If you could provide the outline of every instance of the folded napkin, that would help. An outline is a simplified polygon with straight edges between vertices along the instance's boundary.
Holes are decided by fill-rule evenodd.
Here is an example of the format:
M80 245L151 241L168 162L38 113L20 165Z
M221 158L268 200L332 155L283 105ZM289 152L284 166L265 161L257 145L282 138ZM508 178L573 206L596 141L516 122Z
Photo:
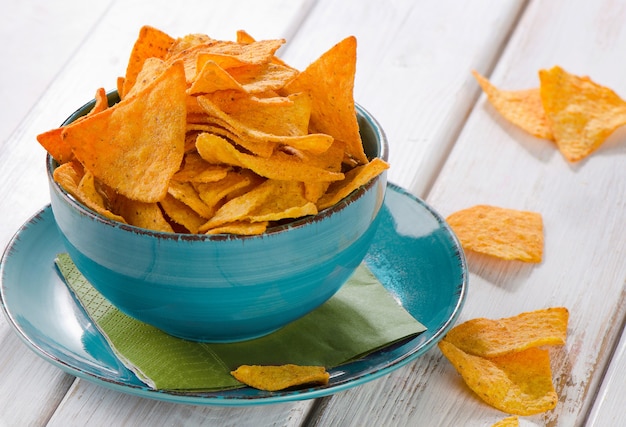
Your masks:
M207 391L234 388L244 386L230 375L230 371L243 364L270 365L284 364L315 365L331 368L360 357L398 341L418 334L426 329L397 303L363 263L346 284L327 302L312 312L271 334L257 339L235 343L200 343L177 338L122 313L92 287L77 269L68 254L58 254L56 264L72 293L105 338L118 358L147 385L155 389Z

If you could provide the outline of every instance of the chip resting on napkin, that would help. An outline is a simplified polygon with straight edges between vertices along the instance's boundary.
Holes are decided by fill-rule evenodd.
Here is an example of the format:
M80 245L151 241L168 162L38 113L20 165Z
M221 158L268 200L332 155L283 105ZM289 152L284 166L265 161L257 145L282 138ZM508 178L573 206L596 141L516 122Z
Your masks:
M68 254L58 254L56 264L72 293L109 343L116 356L146 384L154 389L207 391L243 387L229 372L244 364L273 365L289 363L303 365L317 365L332 368L398 341L418 334L426 329L397 303L365 265L361 265L345 285L325 304L302 318L267 336L244 342L220 344L193 342L174 337L156 328L123 314L90 285L77 269Z

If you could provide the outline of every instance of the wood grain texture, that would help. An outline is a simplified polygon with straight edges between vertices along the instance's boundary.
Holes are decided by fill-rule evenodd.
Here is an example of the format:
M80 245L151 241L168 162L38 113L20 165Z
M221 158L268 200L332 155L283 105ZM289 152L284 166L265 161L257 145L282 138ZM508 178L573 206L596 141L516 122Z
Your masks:
M552 143L531 137L504 121L487 102L469 71L476 69L502 88L519 89L538 86L537 70L559 64L572 73L587 75L626 98L626 60L626 5L614 0L442 1L410 0L335 2L328 0L144 1L115 1L85 10L85 21L56 35L66 41L32 92L24 110L16 111L0 149L0 211L2 215L0 242L5 245L18 227L49 200L42 151L34 139L38 133L58 125L101 86L113 89L141 25L151 24L176 36L198 31L219 38L232 38L241 27L257 38L287 37L288 46L279 53L289 63L301 69L346 35L356 35L359 43L355 98L380 121L390 140L390 180L423 197L443 215L480 203L541 212L546 238L542 264L500 261L468 252L470 293L459 321L477 317L501 318L537 308L561 305L570 308L569 338L565 347L552 349L554 381L561 400L554 411L522 419L522 426L621 425L626 401L622 371L626 368L626 344L622 336L626 310L626 128L618 130L592 157L575 164L567 163ZM245 408L227 408L179 405L128 396L67 375L30 352L0 316L0 425L89 425L187 425L350 426L433 425L489 426L506 415L484 404L466 386L436 348L388 376L321 400ZM32 7L33 13L18 9L26 21L18 28L31 28L56 12L25 1L26 6L2 4L2 9ZM45 45L48 26L40 34L24 32L23 50L35 51L33 39ZM59 10L70 10L76 0L62 0ZM0 114L13 107L10 103L2 104Z
M626 425L625 397L626 395L626 383L624 380L624 373L626 370L626 335L622 334L622 338L615 352L610 365L605 375L605 379L595 400L595 403L585 425L590 427L617 426Z
M354 98L380 121L387 134L390 145L390 162L389 179L419 195L423 195L437 173L479 92L466 70L471 69L490 70L518 14L524 5L524 1L512 0L494 2L481 0L468 2L411 0L343 2L320 0L283 56L291 63L303 68L326 48L342 37L353 34L358 39L357 73Z
M178 37L193 32L207 33L216 38L234 39L236 30L244 28L257 38L290 37L314 3L309 0L272 0L261 3L254 0L239 0L230 2L190 0L174 2L160 0L153 2L114 2L110 7L105 3L93 10L95 14L85 27L76 27L65 41L73 53L46 76L51 82L44 93L35 93L29 102L39 99L0 148L3 167L0 173L0 210L4 224L0 229L0 242L4 248L14 232L33 214L49 201L44 164L45 153L35 140L37 134L57 126L77 108L92 98L97 87L114 88L116 76L124 74L127 58L141 26L147 23ZM43 425L53 413L61 425L84 416L94 425L106 425L111 421L110 407L118 408L120 417L131 425L141 425L146 415L136 408L152 411L159 404L143 399L129 399L124 395L94 386L87 391L98 395L92 399L81 396L82 387L72 389L72 394L56 409L74 379L36 356L21 343L2 316L0 320L1 357L0 366L0 410L0 425ZM226 410L211 410L179 405L170 405L150 419L152 424L160 424L160 419L191 420L226 418L233 417L233 423L255 425L254 410ZM286 419L298 420L310 402L283 405L265 412L281 426ZM27 42L24 49L35 40L45 45L48 28L42 28L42 34L25 34ZM36 16L25 16L21 28L34 28L37 24ZM64 0L61 10L72 7L72 1ZM3 103L2 112L11 108L11 103ZM83 413L86 399L89 403L88 414ZM31 57L30 67L37 64L37 57ZM51 81L62 64L63 70Z
M624 262L626 249L626 131L620 130L593 156L577 164L569 164L550 142L530 137L502 120L482 96L465 125L427 200L444 215L480 203L537 211L543 215L546 239L544 261L539 265L500 261L467 253L471 276L468 298L460 321L476 317L504 317L543 307L566 306L572 311L567 346L552 351L554 382L560 397L557 408L545 414L523 418L534 425L571 426L584 422L623 324L626 311L625 290L626 266ZM626 28L618 25L625 11L614 2L535 1L530 4L491 76L496 84L510 89L537 86L537 69L559 64L574 73L587 74L626 96L626 82L623 77L626 66L621 53L626 46ZM426 357L378 382L332 398L317 425L450 425L479 426L489 425L505 415L485 405L467 389L449 363L434 349Z
M48 426L68 427L68 420L76 420L78 425L106 425L113 421L114 426L229 426L236 427L243 426L280 426L291 427L300 426L313 401L297 402L239 408L235 407L201 406L167 403L128 395L108 390L89 382L77 381L67 394L66 399L49 421Z

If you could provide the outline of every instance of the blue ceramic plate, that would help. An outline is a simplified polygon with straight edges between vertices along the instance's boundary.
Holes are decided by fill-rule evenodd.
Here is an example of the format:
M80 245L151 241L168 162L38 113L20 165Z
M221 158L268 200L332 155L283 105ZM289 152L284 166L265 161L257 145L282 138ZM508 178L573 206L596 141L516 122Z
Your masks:
M372 246L365 259L369 267L383 284L412 315L429 329L416 337L371 354L364 358L332 369L330 383L326 386L294 391L266 392L248 388L211 392L176 392L152 390L139 381L115 356L106 342L80 307L76 304L54 267L54 257L64 249L49 206L40 211L19 230L6 249L0 267L1 276L0 295L4 311L10 323L20 337L35 353L56 366L73 375L124 393L166 401L200 405L226 405L239 406L281 402L321 397L356 386L380 377L410 362L431 348L452 327L462 308L467 292L467 271L464 255L456 238L442 218L431 208L399 187L389 184L380 224Z

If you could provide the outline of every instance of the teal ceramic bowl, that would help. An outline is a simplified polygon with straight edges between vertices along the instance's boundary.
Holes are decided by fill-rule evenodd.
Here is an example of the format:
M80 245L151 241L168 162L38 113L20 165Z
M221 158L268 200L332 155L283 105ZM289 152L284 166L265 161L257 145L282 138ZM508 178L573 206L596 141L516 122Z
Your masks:
M385 173L355 191L338 204L317 214L271 229L259 236L201 235L156 232L109 220L82 205L55 183L51 175L58 164L48 155L47 164L52 210L65 247L79 270L104 297L126 314L175 336L195 341L230 342L252 339L268 334L312 311L334 295L364 258L375 234L386 189ZM388 151L385 133L374 118L361 107L357 107L360 130L367 156L387 159ZM87 113L93 106L93 101L81 108L66 120L65 125ZM110 104L118 101L114 92L110 94Z

